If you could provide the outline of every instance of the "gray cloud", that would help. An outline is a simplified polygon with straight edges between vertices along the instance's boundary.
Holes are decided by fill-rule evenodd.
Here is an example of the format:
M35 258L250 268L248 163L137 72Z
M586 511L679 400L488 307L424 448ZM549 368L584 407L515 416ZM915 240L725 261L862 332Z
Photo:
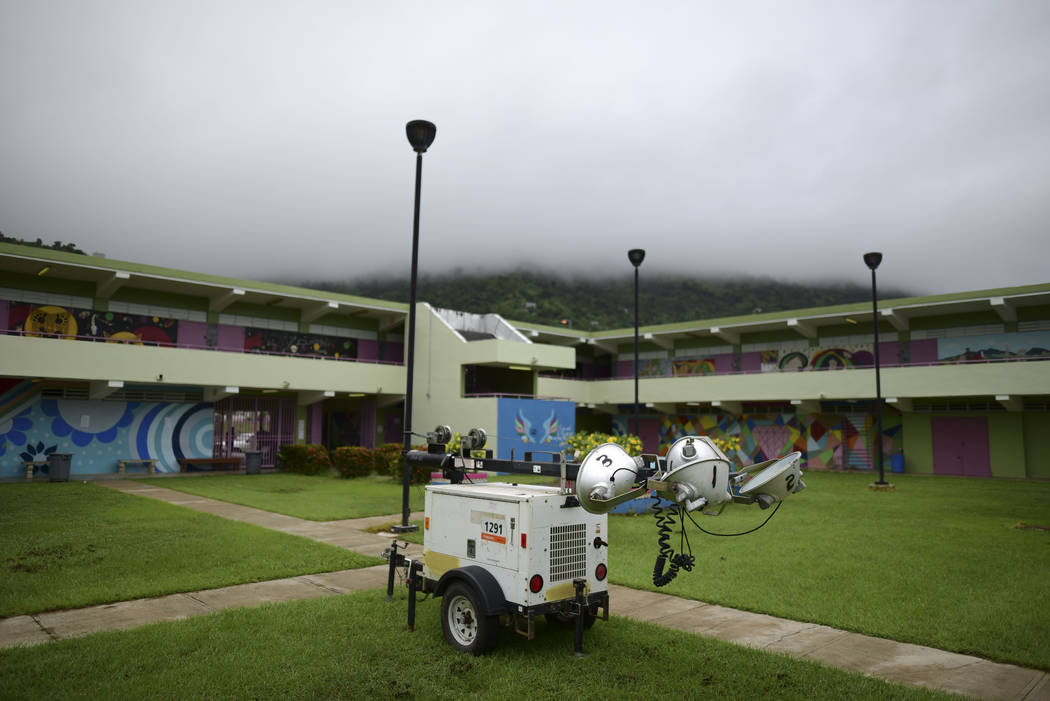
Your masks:
M421 253L423 270L529 265L622 275L628 247L646 247L648 269L703 274L738 272L794 279L868 279L859 255L875 247L886 254L880 274L890 284L932 292L1043 282L1050 201L1050 6L1041 0L864 2L543 2L504 6L495 3L195 2L103 1L60 3L7 0L0 12L0 229L9 235L69 241L116 258L247 277L330 277L406 270L410 247L414 157L404 137L404 122L423 117L438 124L437 141L424 159Z

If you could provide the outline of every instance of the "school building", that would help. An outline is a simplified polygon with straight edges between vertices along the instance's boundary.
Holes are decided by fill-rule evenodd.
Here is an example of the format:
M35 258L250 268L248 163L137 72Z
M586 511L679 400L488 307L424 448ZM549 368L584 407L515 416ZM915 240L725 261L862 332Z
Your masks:
M42 473L39 463L51 453L72 454L71 474L99 475L143 469L137 460L152 460L158 473L203 468L193 460L241 457L245 451L259 451L263 466L273 466L280 444L371 445L402 441L408 305L316 290L204 274L5 243L0 245L0 479ZM687 432L738 437L740 446L731 457L744 465L799 449L806 469L873 470L875 383L872 307L865 303L641 327L638 431L648 451L657 452ZM1050 291L1048 284L879 301L884 470L910 473L1050 479L1050 292ZM420 435L443 423L460 433L483 427L498 457L562 449L564 437L576 431L634 429L634 328L590 332L436 308L422 301L417 308L412 429Z

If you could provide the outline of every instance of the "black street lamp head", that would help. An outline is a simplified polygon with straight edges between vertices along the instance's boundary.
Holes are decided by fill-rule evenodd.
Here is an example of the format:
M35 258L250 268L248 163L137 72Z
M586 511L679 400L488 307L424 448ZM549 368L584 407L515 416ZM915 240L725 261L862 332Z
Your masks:
M871 252L864 254L863 259L866 265L873 271L879 267L883 256L881 252Z
M643 261L646 253L644 249L632 249L628 251L628 258L635 268L639 267Z
M436 135L436 126L431 122L424 120L414 120L407 123L406 128L407 139L416 153L425 153L434 140Z

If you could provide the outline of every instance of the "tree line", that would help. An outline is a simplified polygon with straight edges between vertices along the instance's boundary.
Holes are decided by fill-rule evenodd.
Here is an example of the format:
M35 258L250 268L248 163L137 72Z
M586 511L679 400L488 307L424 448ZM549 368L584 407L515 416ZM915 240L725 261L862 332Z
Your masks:
M439 307L474 313L497 313L510 320L591 330L632 327L634 323L634 285L632 272L613 279L562 276L557 274L520 270L490 274L466 274L458 272L424 275L418 280L417 299ZM870 301L871 288L860 284L826 282L809 284L754 277L697 278L678 275L643 275L639 284L639 320L642 326ZM301 283L306 287L399 302L409 301L409 282L403 275L341 281L317 280ZM909 296L908 292L887 289L879 291L882 298Z

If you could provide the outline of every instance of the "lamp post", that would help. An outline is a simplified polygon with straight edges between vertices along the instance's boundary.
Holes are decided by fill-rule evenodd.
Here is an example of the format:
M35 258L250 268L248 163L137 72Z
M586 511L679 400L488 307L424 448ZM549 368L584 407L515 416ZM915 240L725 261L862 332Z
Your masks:
M873 320L874 338L874 356L876 387L875 415L876 423L876 432L874 441L879 472L879 478L875 485L880 487L888 485L884 478L883 453L882 405L880 371L880 357L878 328L879 324L876 279L876 270L882 259L882 252L870 252L863 255L864 262L871 271L872 285Z
M634 267L634 363L633 367L634 373L634 424L635 434L640 437L639 420L639 268L645 257L645 249L630 249L627 256Z
M402 452L407 453L411 446L412 426L412 411L417 290L419 222L422 161L422 154L426 152L436 136L436 126L427 120L413 120L406 124L406 134L409 142L416 154L416 163L413 232L411 260L408 342L406 353L406 389L403 428L404 443ZM416 531L416 527L409 524L409 488L411 476L411 469L406 459L403 464L402 523L393 527L394 532Z

